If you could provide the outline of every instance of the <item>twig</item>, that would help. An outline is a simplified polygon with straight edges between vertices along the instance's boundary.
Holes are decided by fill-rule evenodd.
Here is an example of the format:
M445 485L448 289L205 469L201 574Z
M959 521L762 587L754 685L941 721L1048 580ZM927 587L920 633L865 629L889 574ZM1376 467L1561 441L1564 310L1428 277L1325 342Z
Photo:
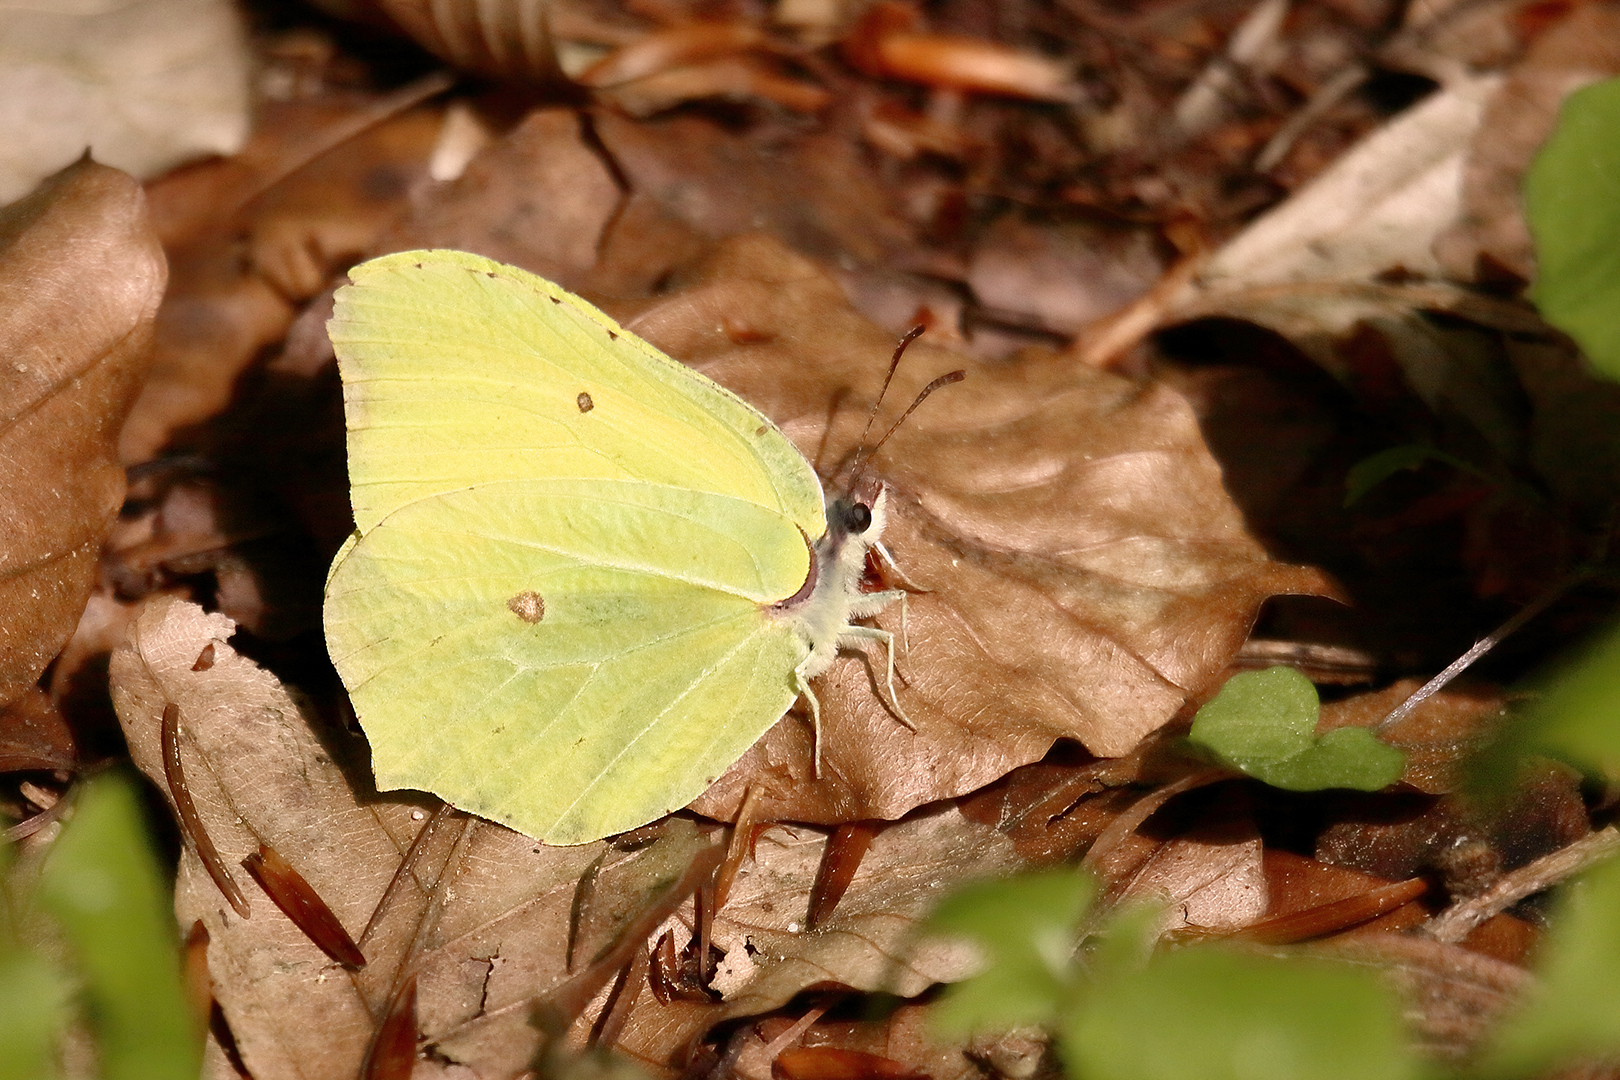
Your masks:
M1398 724L1414 711L1422 702L1443 688L1503 640L1517 631L1547 608L1574 584L1588 576L1584 570L1565 577L1486 636L1480 639L1466 652L1420 688L1387 715L1376 727L1377 731L1384 732Z
M1312 94L1309 98L1278 130L1262 149L1253 166L1255 172L1266 173L1280 163L1300 137L1320 120L1325 114L1369 79L1371 74L1367 66L1357 61L1340 70Z
M1455 904L1423 926L1422 932L1435 940L1451 943L1459 942L1480 924L1526 897L1542 891L1620 851L1620 832L1613 826L1609 826L1503 876L1481 895Z

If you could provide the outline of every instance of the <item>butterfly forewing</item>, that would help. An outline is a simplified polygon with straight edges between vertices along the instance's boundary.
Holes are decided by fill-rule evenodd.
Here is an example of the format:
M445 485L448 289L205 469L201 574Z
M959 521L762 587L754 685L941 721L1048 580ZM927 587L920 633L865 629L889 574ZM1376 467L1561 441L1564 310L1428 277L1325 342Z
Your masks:
M361 533L406 502L480 483L534 477L631 479L724 494L777 510L813 538L825 531L820 485L804 459L769 421L732 394L662 355L581 299L534 275L459 251L418 251L389 256L353 268L350 285L338 291L329 328L344 379L354 511Z

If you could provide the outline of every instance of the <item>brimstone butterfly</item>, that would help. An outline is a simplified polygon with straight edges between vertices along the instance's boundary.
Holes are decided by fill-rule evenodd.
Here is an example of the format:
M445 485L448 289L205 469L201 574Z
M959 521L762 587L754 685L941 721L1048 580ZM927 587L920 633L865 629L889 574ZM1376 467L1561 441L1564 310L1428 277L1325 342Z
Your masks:
M634 827L688 804L786 712L808 685L852 639L877 639L889 647L889 699L893 706L893 643L883 630L850 625L901 598L900 591L860 592L868 552L883 531L884 500L826 499L810 465L772 422L729 391L659 352L583 300L525 271L457 251L411 251L375 259L352 269L329 325L344 387L355 533L335 559L326 588L325 623L328 648L370 742L378 788L424 788L463 808L550 843L581 843Z

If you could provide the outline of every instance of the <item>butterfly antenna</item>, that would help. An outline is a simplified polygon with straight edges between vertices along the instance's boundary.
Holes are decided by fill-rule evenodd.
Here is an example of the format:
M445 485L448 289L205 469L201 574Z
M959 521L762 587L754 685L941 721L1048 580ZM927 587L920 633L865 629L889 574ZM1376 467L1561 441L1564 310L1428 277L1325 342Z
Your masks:
M895 349L885 379L875 402L869 413L866 425L858 442L853 477L858 478L864 468L863 458L871 456L866 448L868 436L901 359L909 345L924 333L926 327L919 323L904 335Z
M965 377L965 370L959 369L936 378L925 386L901 416L872 448L866 456L866 460L856 471L850 482L851 491L865 465L899 428L910 415L935 391L947 385L963 381Z

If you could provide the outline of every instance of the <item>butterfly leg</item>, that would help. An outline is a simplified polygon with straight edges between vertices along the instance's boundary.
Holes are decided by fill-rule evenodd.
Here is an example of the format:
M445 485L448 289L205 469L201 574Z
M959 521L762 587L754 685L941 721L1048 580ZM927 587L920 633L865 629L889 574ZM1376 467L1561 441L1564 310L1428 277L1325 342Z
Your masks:
M813 731L813 778L819 780L822 749L821 715L819 700L801 669L795 669L794 676L796 689L809 703L812 715Z
M892 633L878 628L852 625L844 628L840 635L839 641L842 646L852 639L862 639L879 641L884 647L886 655L886 685L889 699L883 703L903 725L913 731L917 730L915 723L908 716L899 702L895 688L894 679L895 674L894 637Z
M896 589L864 595L850 603L850 618L854 619L874 616L892 604L897 602L900 606L902 651L909 652L908 617L908 605L909 593L905 590ZM892 671L893 661L891 644L890 666ZM845 632L858 628L846 627Z

